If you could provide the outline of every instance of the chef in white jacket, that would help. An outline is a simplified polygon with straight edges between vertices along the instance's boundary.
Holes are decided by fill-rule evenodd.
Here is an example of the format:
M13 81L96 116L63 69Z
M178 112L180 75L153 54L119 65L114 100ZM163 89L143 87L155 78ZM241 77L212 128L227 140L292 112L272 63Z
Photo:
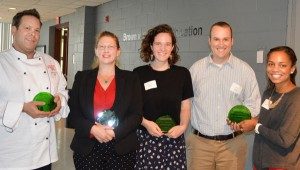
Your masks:
M13 43L11 49L0 53L0 169L51 169L51 163L58 161L55 128L55 122L68 116L69 110L67 105L68 93L66 89L66 81L62 73L58 62L48 55L34 50L39 42L41 25L39 13L34 9L18 12L13 19L12 25ZM37 106L45 104L42 102L34 102L33 99L38 92L49 92L56 97L54 100L57 106L53 111L49 112L38 111Z

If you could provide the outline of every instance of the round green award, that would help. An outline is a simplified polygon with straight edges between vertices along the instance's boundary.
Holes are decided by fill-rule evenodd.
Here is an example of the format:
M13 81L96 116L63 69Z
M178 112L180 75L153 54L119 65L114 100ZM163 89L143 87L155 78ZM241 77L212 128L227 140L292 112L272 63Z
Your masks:
M54 108L55 110L56 104L54 101L54 97L51 93L45 92L41 92L39 93L34 97L33 101L40 101L45 102L45 104L41 106L38 106L38 109L42 111L48 112L53 110Z
M170 129L176 125L175 121L173 120L171 116L167 115L163 116L162 116L158 118L155 122L160 128L163 133L167 133Z
M242 105L237 105L233 107L232 107L228 114L228 118L231 122L235 122L238 123L244 120L251 119L251 113L250 111L246 106Z

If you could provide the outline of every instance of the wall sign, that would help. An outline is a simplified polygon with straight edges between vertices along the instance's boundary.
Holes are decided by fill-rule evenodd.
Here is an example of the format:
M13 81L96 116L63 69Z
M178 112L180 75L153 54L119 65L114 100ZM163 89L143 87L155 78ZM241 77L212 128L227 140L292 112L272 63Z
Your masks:
M173 30L176 37L186 37L201 36L203 32L203 30L201 26L196 26L190 25L192 26L184 27L173 27ZM141 34L139 33L125 33L121 34L123 35L122 39L124 42L129 41L133 41L140 40L141 38Z

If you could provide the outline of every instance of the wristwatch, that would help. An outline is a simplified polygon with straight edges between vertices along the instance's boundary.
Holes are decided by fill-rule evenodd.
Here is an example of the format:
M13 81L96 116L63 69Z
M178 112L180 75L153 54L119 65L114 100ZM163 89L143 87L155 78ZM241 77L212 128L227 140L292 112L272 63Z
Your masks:
M255 130L255 133L259 134L259 130L258 132L259 127L263 124L259 123L257 123L254 130Z

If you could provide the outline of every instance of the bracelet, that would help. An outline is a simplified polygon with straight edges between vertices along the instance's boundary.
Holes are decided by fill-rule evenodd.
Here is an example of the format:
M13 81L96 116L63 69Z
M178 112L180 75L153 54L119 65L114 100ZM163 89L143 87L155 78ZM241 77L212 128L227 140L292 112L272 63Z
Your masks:
M258 132L259 127L263 124L260 123L257 123L255 127L255 133L259 134L259 130Z

